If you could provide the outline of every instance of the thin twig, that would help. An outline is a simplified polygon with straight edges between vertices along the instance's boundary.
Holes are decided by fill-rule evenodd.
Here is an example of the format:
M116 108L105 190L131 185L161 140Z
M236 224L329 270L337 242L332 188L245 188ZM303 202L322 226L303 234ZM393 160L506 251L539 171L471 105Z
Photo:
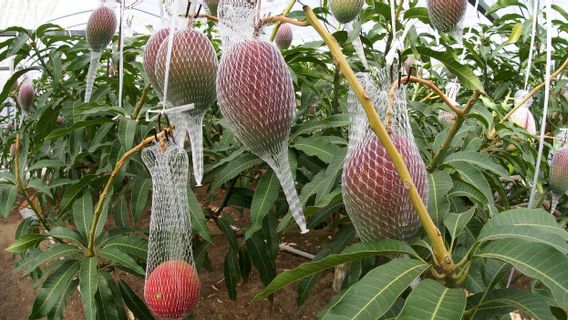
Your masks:
M545 87L546 81L544 81L537 86L526 96L508 113L501 119L500 123L502 124L516 111L521 107L535 94L541 89ZM563 72L566 67L568 67L568 58L567 58L557 71L556 71L550 76L550 80L551 82Z
M147 95L151 87L150 83L149 83L145 85L142 91L141 95L136 104L135 107L134 111L131 117L132 119L137 120L138 117L142 107L145 102Z
M436 168L445 153L451 144L455 136L461 127L464 121L467 114L472 108L474 104L478 99L480 94L479 91L475 91L474 95L470 99L467 104L462 113L458 115L448 135L438 151L436 153L429 165L428 165L427 169L430 173Z
M102 192L101 193L94 212L94 217L89 233L87 251L87 256L94 256L94 248L95 236L97 229L98 224L103 207L104 202L109 193L110 189L115 178L126 161L130 156L140 151L144 147L148 144L152 142L157 138L159 139L172 131L172 128L167 128L162 131L156 135L153 135L145 139L139 144L128 151L119 159L110 175L110 176Z

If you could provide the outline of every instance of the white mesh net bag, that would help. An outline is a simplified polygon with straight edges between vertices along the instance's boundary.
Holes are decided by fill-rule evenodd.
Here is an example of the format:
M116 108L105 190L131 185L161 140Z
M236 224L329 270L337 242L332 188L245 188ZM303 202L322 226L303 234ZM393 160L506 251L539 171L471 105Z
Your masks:
M510 116L510 120L517 125L527 130L531 135L537 135L536 126L534 118L529 108L533 104L533 99L531 96L525 103ZM514 102L514 106L516 106L530 93L526 90L520 90L515 93Z
M348 214L354 225L360 239L365 242L370 242L385 238L407 240L413 236L419 227L419 220L412 203L392 162L385 149L369 126L355 93L351 90L349 94L349 110L351 114L351 121L348 152L344 165L342 179L342 190L344 203ZM373 77L363 73L358 75L367 93L371 98L379 116L390 133L390 136L399 152L403 157L423 201L427 202L428 190L426 170L413 137L408 118L406 100L405 85L396 90L393 109L388 109L388 92L390 83L382 70Z
M253 20L235 14L230 10L233 5L236 12L250 14L252 6L239 2L221 2L218 9L221 20L221 39L228 40L231 44L223 43L224 52L219 65L217 80L217 98L221 112L237 138L254 153L270 165L279 179L293 216L303 233L308 231L296 190L294 184L288 159L288 139L291 126L294 120L295 110L294 88L289 70L279 50L270 43L253 39L248 32L253 30L246 25L238 25L245 33L238 36L237 22ZM235 36L229 38L225 32Z
M442 33L452 33L461 32L463 20L467 9L468 0L428 0L427 5L429 16L433 26L437 30Z
M111 43L112 38L116 31L117 27L117 18L113 8L109 3L102 1L101 6L94 10L91 14L87 22L85 31L86 39L90 49L90 63L86 78L86 85L84 101L89 103L96 75L97 68L103 49Z
M154 315L162 319L182 319L189 315L198 302L200 294L200 281L193 262L192 247L191 221L189 215L187 196L188 172L188 157L184 149L170 142L163 142L162 145L155 143L142 151L141 156L151 175L152 181L152 201L148 248L148 255L144 293L145 301Z
M158 90L167 95L163 100L167 108L166 113L175 127L174 134L177 144L183 147L186 131L190 136L194 174L197 185L201 185L203 169L202 130L203 119L207 111L214 103L216 98L215 83L218 63L216 54L213 46L207 37L200 31L188 28L174 32L171 41L165 36L156 54L154 70L154 76ZM166 87L166 72L169 74L167 78L167 91Z
M459 105L456 100L457 100L457 96L461 87L461 85L457 82L451 82L447 83L445 88L446 90L446 95L449 100L454 106L459 107ZM445 126L450 126L454 124L456 115L455 113L446 111L447 110L440 109L438 113L438 119L441 124Z

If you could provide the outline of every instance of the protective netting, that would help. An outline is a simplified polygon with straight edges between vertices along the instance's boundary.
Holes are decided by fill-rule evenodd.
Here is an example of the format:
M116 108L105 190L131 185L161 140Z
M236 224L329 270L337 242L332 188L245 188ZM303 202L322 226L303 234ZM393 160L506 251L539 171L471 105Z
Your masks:
M254 7L252 3L245 0L221 0L217 8L219 21L218 26L222 44L221 48L224 53L229 47L236 43L239 43L245 40L253 38L254 26Z
M452 81L447 83L445 87L447 99L455 106L459 108L459 104L457 102L457 96L461 87L460 83L456 81ZM455 113L446 111L447 110L440 109L438 113L438 118L439 122L445 126L450 126L454 124L456 116Z
M111 42L112 38L116 31L117 25L117 19L114 10L104 4L92 12L87 23L85 31L87 42L90 48L90 63L86 78L85 101L89 103L96 75L96 71L101 54L105 47Z
M525 103L510 116L510 120L517 125L525 129L532 135L536 135L536 126L534 118L529 108L533 104L533 99L531 96ZM514 102L514 106L517 106L530 92L526 90L520 90L515 93Z
M555 135L553 143L553 151L555 152L568 145L568 128L560 128L558 133Z
M350 90L348 103L351 116L348 151L344 165L342 179L342 192L346 210L354 225L360 239L365 242L370 242L385 238L407 240L413 236L419 227L419 220L411 201L393 164L385 149L371 129L354 92ZM382 70L373 77L366 74L357 74L359 79L373 103L379 116L385 125L395 146L404 159L415 185L423 200L427 202L428 186L425 166L421 158L413 137L407 114L405 86L401 86L394 94L394 104L391 109L388 105L388 92L390 83Z
M288 159L288 137L295 113L295 101L294 88L289 70L279 50L272 44L254 39L246 35L253 30L246 24L253 21L234 14L233 9L237 12L252 14L252 6L236 1L220 2L219 9L221 25L220 30L222 39L231 43L223 43L224 52L219 65L217 80L217 97L220 110L238 139L272 168L280 181L293 216L303 233L307 232L306 223L294 184ZM232 27L239 25L239 30ZM242 32L245 34L234 34Z
M143 58L143 65L149 81L152 86L155 90L160 100L163 100L163 92L161 86L159 86L157 78L155 74L156 60L157 55L161 45L167 39L170 32L170 28L162 28L151 36L147 42L144 49Z
M554 211L562 195L568 191L568 147L564 147L559 150L553 155L552 160L550 167L550 174L549 183L552 191L551 212L555 212Z
M364 4L364 0L330 0L329 4L331 12L337 21L341 23L348 23L354 20L359 14Z
M278 29L274 39L276 44L278 48L283 49L288 49L290 46L292 42L293 38L293 33L291 28L289 24L282 24Z
M214 104L216 97L215 83L218 63L215 51L210 41L202 32L193 29L177 30L173 35L171 48L168 44L168 37L164 35L159 49L156 54L154 66L154 76L158 90L167 95L164 99L164 104L168 108L165 112L170 118L172 123L175 127L174 134L178 145L183 146L186 131L189 135L191 142L194 175L197 185L201 185L203 173L202 126L204 116L208 109ZM168 72L168 89L165 91L166 79L166 72ZM168 52L172 53L168 60Z
M200 288L200 281L193 262L192 247L191 221L189 215L187 195L188 179L188 157L184 149L170 142L161 142L164 144L155 143L142 151L141 156L150 173L152 180L152 201L148 248L148 254L144 292L145 301L153 314L162 319L182 319L191 313L199 300Z
M35 92L34 94L34 89L31 83L28 79L27 79L22 82L22 83L19 89L18 96L17 100L19 105L23 110L23 111L30 112L32 108Z
M450 33L461 32L463 19L466 13L468 1L466 0L428 0L427 3L428 11L430 19L434 28L443 33Z

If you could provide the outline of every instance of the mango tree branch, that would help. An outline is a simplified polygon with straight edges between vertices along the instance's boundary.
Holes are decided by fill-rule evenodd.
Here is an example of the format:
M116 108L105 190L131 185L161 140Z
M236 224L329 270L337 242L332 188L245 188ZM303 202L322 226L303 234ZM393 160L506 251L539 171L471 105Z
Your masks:
M153 141L155 141L156 137L159 139L163 137L167 134L171 132L172 128L167 128L154 136L152 136L145 139L139 144L128 151L119 159L110 175L110 176L102 192L101 193L94 211L94 217L89 233L88 237L87 256L94 256L94 248L95 236L98 223L102 212L103 206L105 199L109 194L110 189L115 178L126 161L130 156L142 150L145 146Z
M304 6L303 9L306 15L307 22L317 31L329 48L335 62L353 89L364 108L370 123L371 127L386 150L402 180L404 186L407 190L423 226L432 244L435 256L434 258L445 272L449 273L453 272L455 268L450 254L445 246L441 234L430 217L418 191L414 184L402 157L394 145L378 116L369 96L357 79L354 72L350 67L337 42L326 30L317 18L309 6Z
M283 17L287 17L287 16L296 2L296 0L290 0L287 7L285 9L282 14ZM282 22L280 20L274 27L271 34L270 38L270 42L272 42L273 41Z
M148 82L144 87L142 91L141 95L136 104L135 107L134 111L131 117L133 120L137 120L138 117L142 107L144 104L146 100L146 98L151 86Z
M282 15L277 15L279 16L272 16L262 19L262 23L265 24L273 22L278 22L277 26L282 23L284 22L290 24L298 26L303 27L309 26L309 23L306 21L301 21L287 17Z
M500 124L502 124L516 111L522 106L535 94L546 85L546 81L544 81L537 86L526 96L508 113L501 119ZM550 76L550 80L551 82L557 77L561 74L568 65L568 57L561 66Z
M15 151L14 158L15 174L16 186L22 194L37 218L40 223L46 231L51 231L50 227L47 221L43 215L33 202L27 191L27 190L23 183L21 179L20 172L20 167L19 163L20 159L20 136L17 132L15 142Z
M472 108L475 102L476 102L480 95L479 91L475 91L475 92L468 102L462 113L458 115L448 135L438 151L436 153L427 168L428 172L432 172L438 165L443 156L452 143L453 139L461 127L464 121L467 114Z
M427 87L439 96L447 106L459 116L463 111L452 103L449 99L432 81L413 76L409 76L408 78L404 79L407 82L412 82L421 84ZM398 81L395 81L391 87L391 91L396 90L396 85ZM389 91L389 100L391 95Z

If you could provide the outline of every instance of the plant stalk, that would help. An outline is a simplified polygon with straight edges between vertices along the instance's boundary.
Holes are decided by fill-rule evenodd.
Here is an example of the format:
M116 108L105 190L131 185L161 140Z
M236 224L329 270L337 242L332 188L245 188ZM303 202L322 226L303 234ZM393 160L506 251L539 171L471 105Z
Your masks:
M283 17L287 17L287 16L295 4L296 2L296 0L290 0L287 7L285 9L282 14ZM274 41L274 39L280 26L282 22L278 22L274 27L271 34L270 38L270 42Z
M427 168L427 172L432 172L437 167L443 156L452 143L453 139L461 127L464 121L467 114L472 108L474 104L478 99L480 94L477 90L472 97L471 97L466 106L460 114L458 114L456 119L448 135L438 151L436 153Z
M441 234L429 215L426 208L405 164L404 160L394 145L378 116L369 96L357 79L353 71L350 67L337 42L325 29L315 15L309 6L304 6L303 9L306 15L306 20L318 33L329 48L335 62L353 89L365 110L371 127L386 150L402 180L404 186L407 191L431 243L433 247L435 258L445 272L452 273L455 268L450 254L445 246Z

